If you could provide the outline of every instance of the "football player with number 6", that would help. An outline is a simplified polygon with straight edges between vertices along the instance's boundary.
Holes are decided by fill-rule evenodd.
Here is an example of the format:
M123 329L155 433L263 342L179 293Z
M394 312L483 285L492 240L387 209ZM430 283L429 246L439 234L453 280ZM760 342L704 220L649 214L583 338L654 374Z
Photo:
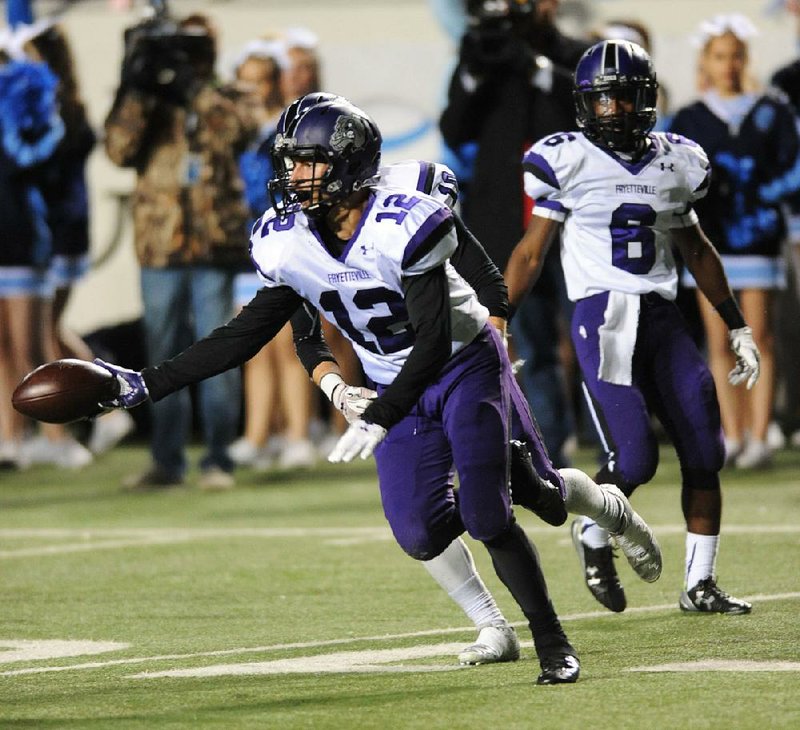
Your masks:
M536 280L547 250L560 234L562 259L569 297L576 302L572 324L572 337L582 372L584 392L607 458L595 480L615 483L627 496L654 476L658 461L658 444L651 426L651 414L658 416L677 451L682 475L681 503L687 527L685 584L678 603L683 611L734 614L749 613L751 604L729 595L716 585L716 563L721 517L720 472L724 459L719 407L711 374L676 306L677 274L669 243L675 243L699 287L729 328L731 347L738 361L729 382L751 388L759 376L759 352L728 285L717 251L701 229L692 206L708 189L710 170L705 152L691 140L677 135L651 132L656 120L657 79L648 54L637 44L609 39L591 47L576 66L574 95L581 132L554 134L535 143L523 156L525 191L535 202L531 224L512 254L505 273L511 307L516 307ZM624 611L627 601L615 570L607 532L588 518L573 521L572 534L588 587L597 600L612 611Z

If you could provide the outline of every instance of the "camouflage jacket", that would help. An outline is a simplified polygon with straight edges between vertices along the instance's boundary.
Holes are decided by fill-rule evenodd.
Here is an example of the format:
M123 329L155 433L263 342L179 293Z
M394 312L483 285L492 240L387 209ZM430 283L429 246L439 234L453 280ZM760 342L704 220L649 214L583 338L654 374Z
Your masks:
M155 268L203 263L234 268L248 268L248 212L238 168L238 157L256 131L232 100L209 85L200 90L188 109L168 104L135 90L120 90L105 123L105 146L108 156L116 165L136 168L137 178L132 204L136 253L141 265Z

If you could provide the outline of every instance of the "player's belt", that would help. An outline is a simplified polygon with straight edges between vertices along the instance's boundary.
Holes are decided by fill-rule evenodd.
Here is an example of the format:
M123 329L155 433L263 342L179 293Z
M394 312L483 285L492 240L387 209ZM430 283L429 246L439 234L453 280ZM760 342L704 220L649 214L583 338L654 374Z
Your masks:
M654 292L649 292L640 296L640 306L645 307L652 307L664 305L669 303L669 300Z

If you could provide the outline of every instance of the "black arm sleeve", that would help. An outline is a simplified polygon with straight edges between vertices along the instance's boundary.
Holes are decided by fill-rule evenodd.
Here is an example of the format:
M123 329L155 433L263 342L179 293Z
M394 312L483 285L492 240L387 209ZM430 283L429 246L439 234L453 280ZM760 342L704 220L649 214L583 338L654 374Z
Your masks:
M301 297L289 287L262 288L237 316L192 345L177 356L154 367L145 368L142 373L152 400L157 401L187 385L203 380L242 364L252 357L279 332L302 301Z
M480 243L457 214L453 214L458 241L458 245L450 259L451 263L457 271L475 291L481 304L488 308L490 315L507 319L509 309L507 288L502 274L490 258Z
M309 302L304 300L302 304L292 316L291 323L293 334L293 339L296 353L302 364L310 376L318 365L325 361L336 362L335 358L331 352L322 334L320 316L318 310L312 306Z
M443 265L421 275L404 278L403 283L405 304L415 335L415 342L407 359L394 381L364 412L363 419L368 422L378 424L388 429L406 416L427 387L438 375L451 356L452 344L449 292L446 276Z

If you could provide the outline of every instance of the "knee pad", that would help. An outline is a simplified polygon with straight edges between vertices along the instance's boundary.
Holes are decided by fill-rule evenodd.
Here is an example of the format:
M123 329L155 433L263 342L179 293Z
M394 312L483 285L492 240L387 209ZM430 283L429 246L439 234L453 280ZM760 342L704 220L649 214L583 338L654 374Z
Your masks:
M490 549L501 549L507 546L510 540L514 539L514 532L517 528L517 524L515 519L512 514L511 520L504 529L491 538L489 539L482 540L483 544Z
M395 533L396 541L405 553L416 560L423 561L431 560L441 553L446 548L449 543L437 540L431 535L425 531L419 532L405 531L402 535Z
M450 543L464 533L464 526L456 509L450 519L435 526L419 519L405 519L402 524L390 524L396 541L406 554L415 559L423 561L432 559L445 550Z

